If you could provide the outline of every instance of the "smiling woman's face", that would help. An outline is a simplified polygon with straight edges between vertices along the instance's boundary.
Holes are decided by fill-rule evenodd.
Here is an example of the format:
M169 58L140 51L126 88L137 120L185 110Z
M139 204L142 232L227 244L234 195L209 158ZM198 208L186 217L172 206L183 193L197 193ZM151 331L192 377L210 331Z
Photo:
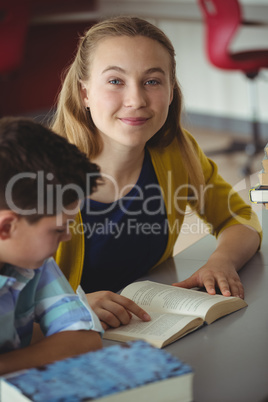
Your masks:
M128 147L144 147L146 143L164 124L168 114L169 106L172 101L173 91L170 74L170 57L167 50L158 42L149 38L141 36L131 37L122 36L105 39L100 41L93 55L89 73L90 79L82 84L82 96L85 106L90 108L92 119L103 141L111 144L115 142Z

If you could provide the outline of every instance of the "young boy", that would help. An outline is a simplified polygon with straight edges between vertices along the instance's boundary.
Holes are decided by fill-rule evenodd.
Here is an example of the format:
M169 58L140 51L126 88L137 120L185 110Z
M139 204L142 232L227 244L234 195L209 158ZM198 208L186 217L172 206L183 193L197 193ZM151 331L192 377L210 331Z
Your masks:
M100 335L102 328L94 314L73 291L52 257L61 241L68 241L71 237L68 228L68 221L74 219L79 208L80 200L90 194L88 179L90 175L91 191L95 188L100 177L97 166L89 162L88 158L73 145L41 125L30 120L15 118L1 118L0 123L0 354L0 375L10 372L45 364L53 361L100 348L102 344ZM39 323L45 338L30 346L34 322Z

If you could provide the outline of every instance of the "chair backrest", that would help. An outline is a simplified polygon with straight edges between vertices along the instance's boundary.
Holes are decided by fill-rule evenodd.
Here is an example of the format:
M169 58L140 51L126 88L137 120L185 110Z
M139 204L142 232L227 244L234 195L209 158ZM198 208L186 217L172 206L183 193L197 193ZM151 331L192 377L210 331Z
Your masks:
M1 0L0 9L0 74L7 73L15 69L19 66L22 59L28 24L30 5L31 0Z
M220 68L229 68L230 62L229 45L242 20L241 9L238 0L198 0L198 2L205 20L206 38L206 49L208 57L212 64Z

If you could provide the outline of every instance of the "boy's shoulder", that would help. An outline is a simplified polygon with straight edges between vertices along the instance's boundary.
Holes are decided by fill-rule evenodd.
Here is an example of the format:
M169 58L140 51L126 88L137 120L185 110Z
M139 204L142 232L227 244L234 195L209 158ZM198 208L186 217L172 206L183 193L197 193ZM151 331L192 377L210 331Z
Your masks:
M1 280L0 284L3 285L4 283L7 285L11 286L15 283L19 282L20 283L26 283L34 278L36 270L21 268L17 266L9 264L5 264L1 271L1 272L0 276Z
M38 281L40 277L43 273L51 279L52 279L53 275L55 279L63 276L63 274L57 265L53 257L49 257L40 267L33 269L27 268L23 268L13 265L9 264L5 264L1 271L0 278L0 288L6 287L10 288L15 286L16 288L21 290L28 282L34 280Z

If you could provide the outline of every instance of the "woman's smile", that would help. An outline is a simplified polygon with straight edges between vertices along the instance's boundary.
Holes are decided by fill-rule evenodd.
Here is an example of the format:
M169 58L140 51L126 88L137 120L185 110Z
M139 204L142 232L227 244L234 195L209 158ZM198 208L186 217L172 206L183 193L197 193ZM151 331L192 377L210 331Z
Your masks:
M145 124L149 119L150 118L138 117L122 117L124 118L119 118L119 120L128 125L133 126L141 126Z

